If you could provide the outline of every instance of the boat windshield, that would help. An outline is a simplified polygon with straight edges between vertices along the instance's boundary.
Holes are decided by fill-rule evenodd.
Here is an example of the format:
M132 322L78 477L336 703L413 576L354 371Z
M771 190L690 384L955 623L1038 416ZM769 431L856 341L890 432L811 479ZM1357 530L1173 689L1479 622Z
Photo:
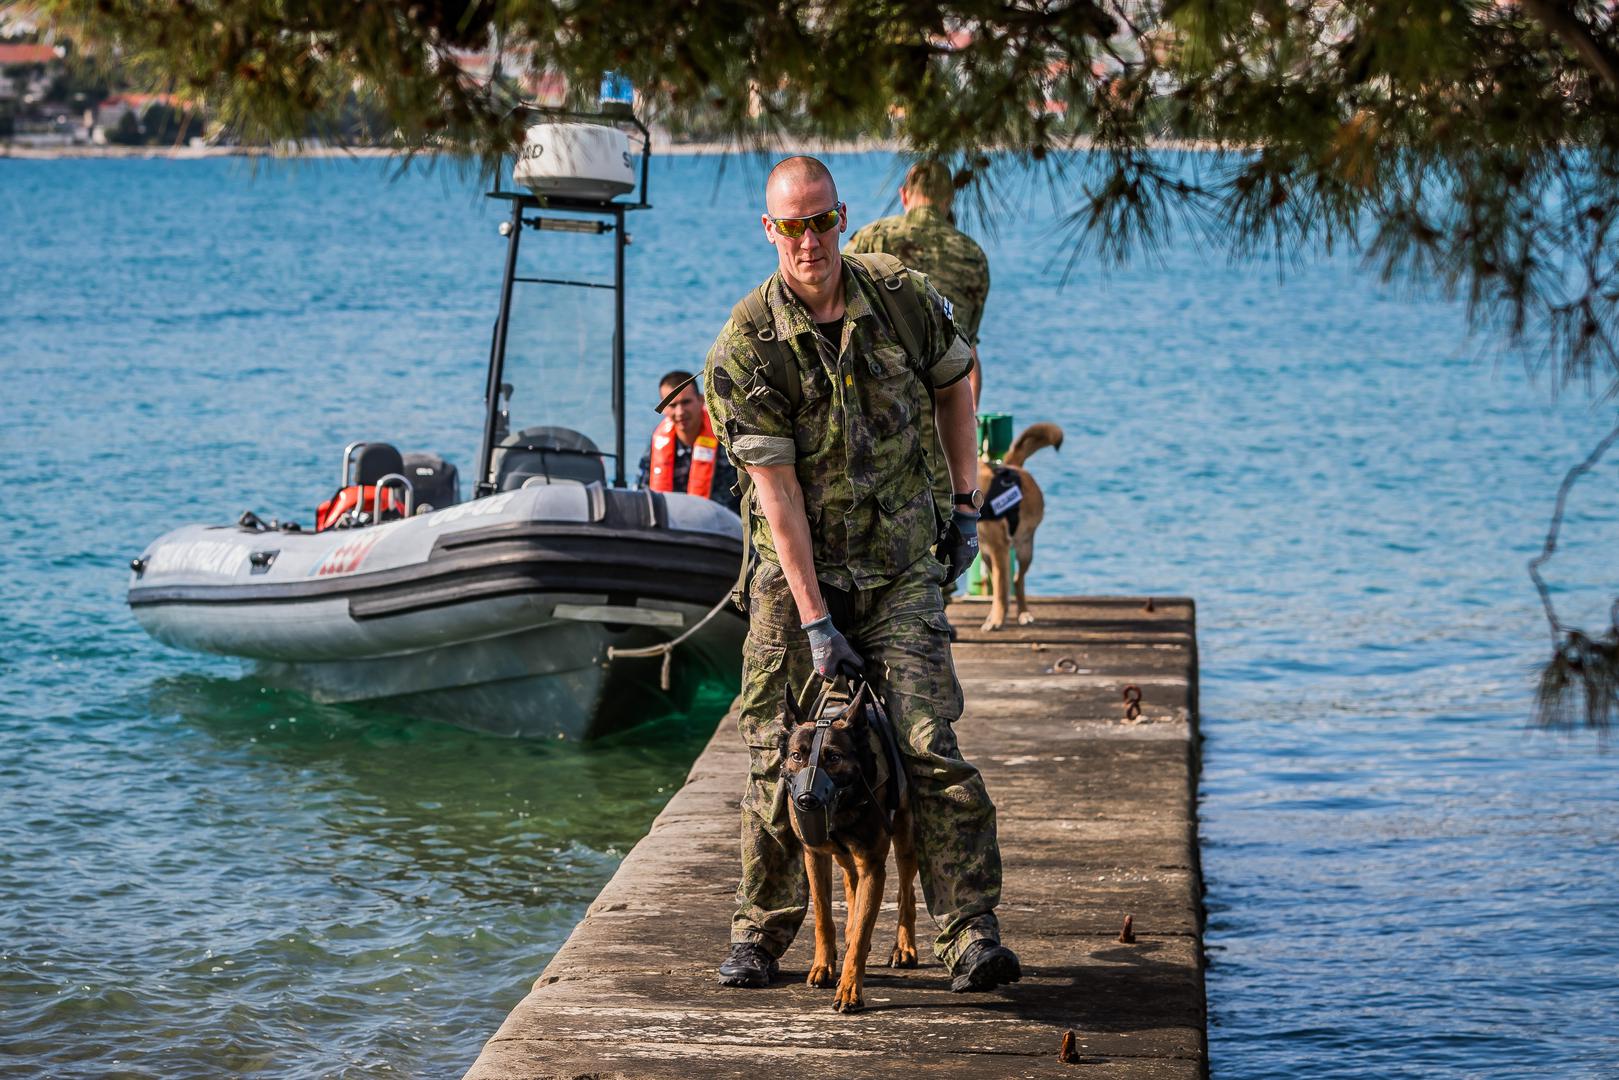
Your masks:
M510 388L508 438L536 428L562 428L586 436L610 463L615 443L612 385L614 319L613 266L613 237L526 229L521 243L512 299L503 380Z

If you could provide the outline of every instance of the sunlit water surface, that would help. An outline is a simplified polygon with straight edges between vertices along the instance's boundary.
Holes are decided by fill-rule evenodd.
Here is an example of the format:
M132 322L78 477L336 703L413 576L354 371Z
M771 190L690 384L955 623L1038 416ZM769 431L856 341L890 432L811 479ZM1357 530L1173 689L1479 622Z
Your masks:
M0 499L0 1072L22 1076L448 1076L465 1067L662 805L710 730L719 702L593 746L509 743L373 712L324 708L261 686L231 661L179 654L147 640L122 604L127 559L173 523L226 520L246 508L306 519L333 485L339 447L357 437L441 450L469 471L500 264L499 211L451 171L394 180L372 161L252 169L236 161L0 163L0 417L8 479ZM1558 403L1466 330L1455 306L1398 295L1343 257L1276 274L1181 241L1152 264L1106 275L1083 262L1061 289L1062 229L1037 185L986 240L995 276L983 336L990 408L1063 424L1067 445L1032 460L1050 501L1033 578L1038 591L1187 593L1199 601L1205 743L1201 809L1209 914L1211 1045L1216 1076L1615 1076L1619 1045L1619 759L1588 738L1538 735L1527 724L1532 672L1546 637L1522 564L1539 545L1556 483L1612 420L1576 394ZM656 164L653 211L634 218L629 345L632 400L650 405L663 370L697 366L732 301L770 266L754 217L757 166L686 158ZM1604 619L1619 508L1609 467L1577 491L1554 575L1572 615ZM519 404L599 424L602 386L569 358L519 388ZM856 223L889 209L894 163L876 155L834 161ZM556 270L599 269L599 249L546 240L531 253ZM526 316L549 344L570 338L535 307ZM644 444L653 414L636 407L629 445Z

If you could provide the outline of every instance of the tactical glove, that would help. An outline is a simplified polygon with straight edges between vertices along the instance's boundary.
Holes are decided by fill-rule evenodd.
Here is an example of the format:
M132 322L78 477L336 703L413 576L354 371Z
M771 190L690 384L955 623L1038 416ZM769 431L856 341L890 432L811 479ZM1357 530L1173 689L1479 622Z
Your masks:
M965 573L979 553L978 529L979 513L955 509L953 513L951 522L947 528L940 549L941 561L945 562L948 568L947 585L954 583Z
M857 677L863 673L863 660L852 648L844 635L833 625L831 615L802 625L809 638L814 667L823 678L831 679L840 674Z

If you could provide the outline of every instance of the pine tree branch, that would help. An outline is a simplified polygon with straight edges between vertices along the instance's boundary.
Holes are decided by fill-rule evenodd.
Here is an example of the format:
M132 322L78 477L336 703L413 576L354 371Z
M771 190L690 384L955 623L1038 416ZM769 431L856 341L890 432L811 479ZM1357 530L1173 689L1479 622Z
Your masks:
M1579 56L1594 72L1614 90L1619 90L1619 57L1592 33L1590 27L1565 6L1555 0L1521 0L1521 7Z
M1568 496L1579 479L1593 469L1619 437L1619 427L1615 427L1597 444L1583 461L1569 470L1558 489L1553 513L1541 552L1528 563L1529 573L1540 595L1551 632L1554 649L1558 646L1566 630L1556 614L1549 588L1540 574L1541 567L1555 554Z

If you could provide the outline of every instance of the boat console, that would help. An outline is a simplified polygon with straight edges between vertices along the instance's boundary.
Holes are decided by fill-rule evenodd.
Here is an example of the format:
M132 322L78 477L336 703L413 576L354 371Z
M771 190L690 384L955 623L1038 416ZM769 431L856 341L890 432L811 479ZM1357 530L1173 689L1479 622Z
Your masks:
M571 483L589 484L606 482L605 466L599 449L591 439L579 432L556 426L540 426L525 429L502 440L496 450L492 465L497 490L503 491L540 484Z

